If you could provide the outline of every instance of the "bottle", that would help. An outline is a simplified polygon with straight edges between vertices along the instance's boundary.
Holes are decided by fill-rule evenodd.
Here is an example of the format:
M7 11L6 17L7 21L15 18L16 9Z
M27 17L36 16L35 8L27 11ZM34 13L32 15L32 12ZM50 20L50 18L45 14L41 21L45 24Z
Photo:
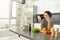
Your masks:
M53 38L55 33L54 32L54 28L51 28L51 35Z
M29 31L31 31L31 24L29 24Z
M55 31L55 36L57 39L58 35L58 28L56 28Z

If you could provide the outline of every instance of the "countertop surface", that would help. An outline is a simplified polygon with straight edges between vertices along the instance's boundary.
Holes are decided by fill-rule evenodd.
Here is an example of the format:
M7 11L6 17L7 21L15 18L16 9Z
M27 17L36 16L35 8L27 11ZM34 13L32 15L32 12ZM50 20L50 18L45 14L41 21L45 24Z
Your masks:
M14 28L8 30L10 31L17 34L27 38L31 40L60 40L60 31L59 34L58 38L54 37L52 37L49 35L42 33L35 33L27 31L27 32L22 30L22 29L15 28L13 29Z

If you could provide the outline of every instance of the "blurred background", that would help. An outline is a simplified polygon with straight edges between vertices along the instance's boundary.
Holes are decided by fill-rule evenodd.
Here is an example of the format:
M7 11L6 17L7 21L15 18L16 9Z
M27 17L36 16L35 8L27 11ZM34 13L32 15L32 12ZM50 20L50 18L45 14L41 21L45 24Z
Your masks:
M30 23L31 25L31 27L35 27L40 28L40 24L37 20L37 15L41 15L41 17L45 10L46 11L47 10L52 12L53 16L52 19L53 17L54 23L54 28L59 28L60 29L59 25L60 27L60 0L0 0L0 31L4 31L10 29L10 28L19 27L19 28L22 27L22 29L24 25L28 25L28 27ZM17 34L13 34L15 35ZM43 17L42 16L42 18L43 18ZM11 35L12 35L12 34L11 33ZM8 34L8 36L9 36L9 35ZM15 37L16 36L14 36L14 37ZM14 39L13 38L13 40L14 40Z

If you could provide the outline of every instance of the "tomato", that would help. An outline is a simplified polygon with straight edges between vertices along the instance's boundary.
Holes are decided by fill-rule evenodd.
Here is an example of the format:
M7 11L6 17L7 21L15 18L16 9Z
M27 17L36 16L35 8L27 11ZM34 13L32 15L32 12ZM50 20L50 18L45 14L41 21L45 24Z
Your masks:
M47 34L49 34L50 36L51 33L48 29L46 33Z

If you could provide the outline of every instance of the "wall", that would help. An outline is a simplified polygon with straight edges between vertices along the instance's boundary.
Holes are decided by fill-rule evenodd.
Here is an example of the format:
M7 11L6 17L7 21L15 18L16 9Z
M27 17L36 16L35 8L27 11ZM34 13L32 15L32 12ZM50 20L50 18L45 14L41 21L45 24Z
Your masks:
M37 13L38 14L40 14L47 10L48 10L54 13L56 12L60 12L60 7L59 9L60 5L60 1L59 3L60 0L39 0L35 2L34 1L34 5L36 5L38 9L36 10L38 10Z

